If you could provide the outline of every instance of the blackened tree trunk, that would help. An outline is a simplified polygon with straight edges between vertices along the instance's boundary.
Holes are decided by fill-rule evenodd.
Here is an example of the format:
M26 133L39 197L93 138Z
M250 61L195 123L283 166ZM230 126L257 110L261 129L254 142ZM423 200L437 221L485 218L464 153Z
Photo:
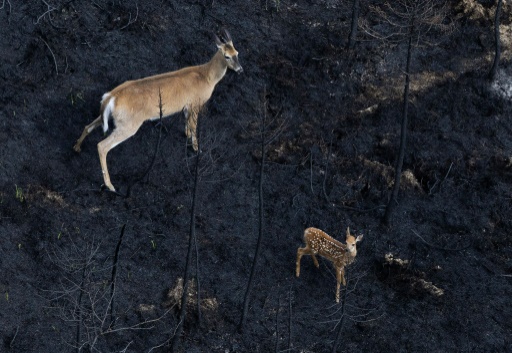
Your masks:
M392 212L397 202L404 157L405 153L407 132L408 116L409 91L410 83L410 66L411 62L413 38L415 22L415 16L413 15L411 19L407 53L407 57L405 75L405 83L403 99L403 107L401 127L401 132L399 152L395 170L395 178L392 193L387 206L383 220L384 224L388 225L389 223Z
M186 261L185 271L183 281L183 292L182 294L178 325L175 331L174 337L172 341L171 352L175 352L177 348L182 332L187 312L186 312L188 297L188 293L189 279L191 270L192 254L193 245L196 238L196 215L199 180L199 169L201 149L200 142L200 138L199 134L200 130L199 121L197 123L197 133L196 138L198 142L198 149L195 156L194 177L193 191L191 211L190 227L188 247Z
M260 148L261 152L261 159L259 181L259 229L257 243L253 261L249 279L245 295L242 316L239 325L239 330L243 331L248 312L249 300L252 289L254 276L255 274L261 246L263 235L263 223L264 213L263 190L265 159L266 143L265 139L266 129L266 110L263 114L261 137L261 144Z
M360 6L360 0L353 0L352 9L352 16L351 29L347 46L349 49L353 49L355 45L356 41L358 26L358 22Z
M500 23L502 0L497 0L497 5L495 15L494 27L495 31L495 54L493 64L491 69L489 73L489 79L493 82L496 76L499 64L501 53L500 33L499 29Z

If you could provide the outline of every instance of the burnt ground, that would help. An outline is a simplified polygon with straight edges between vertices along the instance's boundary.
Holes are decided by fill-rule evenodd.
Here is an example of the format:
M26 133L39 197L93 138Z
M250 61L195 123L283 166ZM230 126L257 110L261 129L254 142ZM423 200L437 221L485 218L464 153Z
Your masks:
M203 152L212 158L202 164L197 213L197 246L193 274L201 299L201 321L193 304L189 308L179 352L330 352L338 329L342 325L339 352L383 352L512 351L512 295L511 187L512 177L511 28L510 7L505 7L502 27L504 52L497 86L484 80L492 58L492 1L459 1L451 3L447 21L455 21L451 34L427 34L426 43L414 49L409 132L399 202L388 228L380 224L391 189L399 139L405 45L379 42L360 32L355 50L344 49L350 26L350 6L339 1L284 1L237 2L157 1L146 4L134 1L10 1L0 9L0 237L0 352L101 352L165 352L178 322L177 286L184 272L190 224L193 153L185 143L183 115L164 120L159 153L147 179L132 186L130 197L124 199L99 190L103 181L95 145L103 138L99 128L86 139L79 155L71 149L85 125L98 115L100 96L124 81L206 62L216 51L210 34L225 26L231 32L245 72L239 76L230 71L217 87L201 118ZM303 258L301 277L295 278L295 258L305 227L315 226L342 240L347 226L363 236L356 262L348 268L348 283L344 308L334 302L335 277L331 265L323 258L318 271L309 257ZM161 129L156 123L145 123L136 135L110 152L109 165L114 185L124 193L150 164ZM245 331L237 331L258 232L259 123L264 114L282 127L279 136L267 147L264 181L264 236ZM108 307L114 262L116 275L111 318ZM363 1L362 18L371 18Z

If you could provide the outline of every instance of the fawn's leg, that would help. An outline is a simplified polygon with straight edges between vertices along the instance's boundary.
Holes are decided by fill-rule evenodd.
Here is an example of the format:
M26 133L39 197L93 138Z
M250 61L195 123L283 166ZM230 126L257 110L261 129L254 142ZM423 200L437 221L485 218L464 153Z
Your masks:
M341 268L341 277L343 285L346 286L345 273L345 269L343 268Z
M336 268L336 276L337 280L336 293L336 303L339 303L340 293L340 283L343 277L342 273L343 269L342 268L338 268L337 270Z
M300 275L300 263L301 259L304 254L306 250L306 248L301 248L299 247L297 251L296 268L296 277L299 277Z
M317 268L319 268L319 263L314 253L312 251L311 255L313 260L316 267Z

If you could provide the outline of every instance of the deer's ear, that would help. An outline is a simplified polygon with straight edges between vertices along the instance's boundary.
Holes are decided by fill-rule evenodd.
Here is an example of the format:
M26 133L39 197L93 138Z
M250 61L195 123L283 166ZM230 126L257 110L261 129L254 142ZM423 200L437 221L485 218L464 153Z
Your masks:
M358 242L362 240L363 239L363 235L359 235L356 239L356 242Z
M222 33L223 37L225 40L225 42L231 42L232 40L230 33L226 30L228 29L223 29Z
M216 44L219 49L220 49L223 44L223 43L217 35L214 35L214 39Z
M346 236L348 237L350 234L349 226L348 228L347 226Z

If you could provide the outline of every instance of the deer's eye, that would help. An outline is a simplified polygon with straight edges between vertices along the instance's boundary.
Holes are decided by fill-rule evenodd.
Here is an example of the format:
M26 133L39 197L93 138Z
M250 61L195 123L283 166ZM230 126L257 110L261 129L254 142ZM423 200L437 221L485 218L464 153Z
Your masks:
M225 56L226 61L227 60L231 60L231 57L229 56Z

